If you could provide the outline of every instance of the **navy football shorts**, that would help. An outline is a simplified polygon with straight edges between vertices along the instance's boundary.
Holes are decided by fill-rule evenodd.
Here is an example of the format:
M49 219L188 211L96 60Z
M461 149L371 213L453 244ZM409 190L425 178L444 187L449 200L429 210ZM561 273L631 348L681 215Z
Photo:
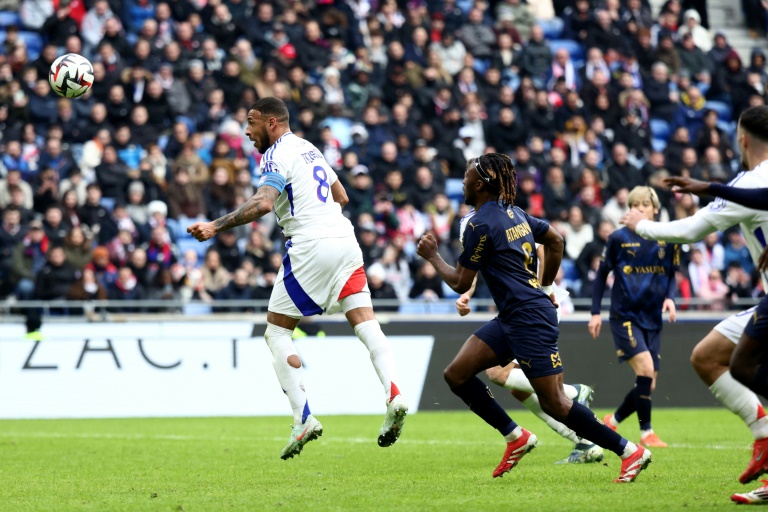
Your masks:
M559 333L555 308L540 308L514 312L514 319L501 320L498 316L478 329L474 334L493 349L497 356L501 365L507 365L512 359L517 359L519 365L529 379L562 373L563 367L557 343Z
M660 367L660 348L661 330L646 330L635 324L630 321L624 321L620 319L610 319L610 325L618 359L620 362L629 360L636 355L646 351L650 352L653 362L655 371L658 371Z
M759 341L768 342L768 296L764 296L759 302L744 330L744 334Z

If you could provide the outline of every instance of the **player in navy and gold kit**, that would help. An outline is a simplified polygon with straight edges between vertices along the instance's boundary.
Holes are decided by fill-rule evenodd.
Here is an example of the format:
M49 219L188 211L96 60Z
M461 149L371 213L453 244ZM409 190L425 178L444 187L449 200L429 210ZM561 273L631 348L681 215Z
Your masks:
M617 482L632 482L651 460L650 451L631 443L606 426L586 407L567 398L563 390L563 366L557 344L559 333L552 283L559 267L563 251L563 238L545 222L532 217L513 205L516 187L516 174L510 158L504 154L491 153L470 161L464 176L464 200L477 211L465 231L463 250L455 269L438 255L436 238L427 234L419 241L418 254L431 263L449 286L461 294L470 288L478 271L482 271L499 312L498 316L472 334L443 374L452 391L466 403L472 411L503 435L507 443L503 459L492 475L498 477L514 468L522 457L536 446L536 436L516 424L495 400L487 386L476 376L481 371L517 359L537 394L544 412L585 438L619 455L623 461ZM536 275L535 243L541 243L545 248L543 287Z
M610 325L619 361L627 361L636 374L635 385L615 412L606 416L603 420L609 427L616 429L618 424L637 411L641 432L640 444L647 447L667 447L653 431L651 425L651 397L660 365L660 337L664 311L670 311L670 321L674 322L676 311L674 302L676 286L675 273L679 265L679 248L677 244L668 244L662 241L648 241L625 227L614 232L607 241L594 287L592 301L592 318L589 323L589 330L593 338L597 338L601 328L600 306L608 274L613 270L614 280L611 296ZM651 187L639 186L631 191L628 198L629 207L640 211L652 220L659 211L659 201L655 191Z

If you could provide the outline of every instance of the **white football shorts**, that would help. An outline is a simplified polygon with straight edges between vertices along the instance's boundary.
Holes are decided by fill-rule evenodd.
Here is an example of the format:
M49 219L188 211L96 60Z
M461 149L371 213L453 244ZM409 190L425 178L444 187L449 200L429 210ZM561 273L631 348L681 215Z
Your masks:
M370 294L364 269L362 253L355 237L327 238L296 242L289 240L286 245L286 252L271 295L268 308L269 311L295 318L336 312L342 309L348 310L357 307L371 306ZM344 308L334 307L340 300L356 294L354 300L345 301Z
M723 320L713 328L735 344L738 344L742 334L757 306L754 306L746 310L731 316Z

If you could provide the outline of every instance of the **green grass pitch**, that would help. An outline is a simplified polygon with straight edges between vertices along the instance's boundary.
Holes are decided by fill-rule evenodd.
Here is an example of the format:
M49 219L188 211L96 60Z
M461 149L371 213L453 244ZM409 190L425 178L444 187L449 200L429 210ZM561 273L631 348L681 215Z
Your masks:
M654 412L654 428L672 447L654 450L653 462L634 484L612 484L619 471L619 458L608 452L603 463L578 466L552 464L569 453L570 446L527 411L514 411L515 420L539 435L539 445L512 472L497 480L490 477L504 450L502 437L470 413L420 413L409 416L402 438L393 446L384 450L376 445L380 416L322 417L324 436L308 444L301 456L284 462L278 456L288 437L290 418L236 418L13 421L0 421L0 511L122 510L127 511L251 511L268 510L317 512L332 510L463 511L612 511L723 510L734 507L729 494L754 489L757 483L742 487L736 479L749 460L751 438L747 429L735 416L722 409L661 409ZM637 441L638 429L633 416L619 431Z

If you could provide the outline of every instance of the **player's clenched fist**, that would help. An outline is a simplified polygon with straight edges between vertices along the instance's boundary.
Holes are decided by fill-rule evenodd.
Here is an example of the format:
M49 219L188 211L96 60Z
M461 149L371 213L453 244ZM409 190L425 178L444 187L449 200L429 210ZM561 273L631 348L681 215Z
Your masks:
M630 230L634 232L636 231L636 227L640 220L646 219L646 215L636 209L632 209L621 219L620 223L626 226Z
M217 231L213 223L214 222L198 222L188 227L187 232L191 234L194 238L201 242L208 240L217 234Z
M466 293L461 295L455 302L455 306L460 316L465 316L471 312L469 305L470 296Z
M663 180L665 184L673 188L673 191L683 193L689 193L699 195L703 195L708 193L710 184L705 181L701 181L686 177L670 177Z
M430 234L424 234L421 238L418 244L417 250L417 254L423 258L428 261L436 255L438 251L438 247L436 239Z

